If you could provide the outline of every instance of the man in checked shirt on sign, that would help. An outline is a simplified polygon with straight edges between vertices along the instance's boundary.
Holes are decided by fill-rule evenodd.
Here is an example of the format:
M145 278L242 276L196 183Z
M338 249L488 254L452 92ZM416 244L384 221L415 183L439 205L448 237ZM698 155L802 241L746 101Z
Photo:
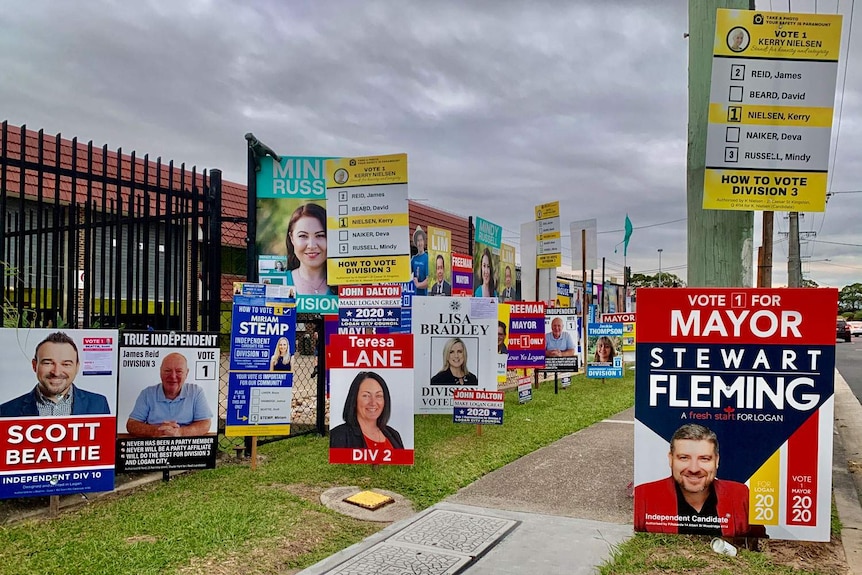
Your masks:
M41 416L57 416L95 414L110 414L110 409L105 396L84 390L75 385L74 380L80 367L77 347L73 339L63 332L54 332L37 345L32 363L32 367L36 375L37 385L27 393L0 405L0 417Z

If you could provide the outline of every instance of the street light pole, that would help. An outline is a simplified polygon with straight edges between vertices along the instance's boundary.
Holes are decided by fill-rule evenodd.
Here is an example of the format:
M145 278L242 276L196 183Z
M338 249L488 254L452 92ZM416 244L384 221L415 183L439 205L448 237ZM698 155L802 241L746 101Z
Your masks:
M662 270L661 258L663 250L664 249L660 248L656 251L658 251L659 264L658 281L658 287L662 287L662 274L661 270Z

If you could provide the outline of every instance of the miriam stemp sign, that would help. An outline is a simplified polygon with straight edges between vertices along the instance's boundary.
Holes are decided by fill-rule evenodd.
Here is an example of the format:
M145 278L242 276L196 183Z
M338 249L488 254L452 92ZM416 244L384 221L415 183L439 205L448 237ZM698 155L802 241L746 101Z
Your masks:
M749 536L818 541L829 541L834 390L835 345L833 319L837 312L837 291L833 289L660 288L639 290L637 360L635 400L635 531L698 534L732 537Z

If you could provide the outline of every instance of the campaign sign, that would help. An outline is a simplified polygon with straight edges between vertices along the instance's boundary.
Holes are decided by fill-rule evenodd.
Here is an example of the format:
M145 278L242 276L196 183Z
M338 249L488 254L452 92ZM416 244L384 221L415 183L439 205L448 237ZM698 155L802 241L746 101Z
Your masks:
M244 284L242 293L234 296L231 333L230 367L225 436L289 435L290 431L293 380L292 359L296 351L296 319L294 295L287 286Z
M0 462L0 499L114 490L118 332L113 330L0 329L0 443L3 447Z
M635 530L640 531L713 534L732 537L765 535L774 539L829 541L833 427L835 346L834 319L837 312L837 290L824 288L745 289L741 288L643 288L638 291L639 332L636 353L638 367L635 388ZM677 492L688 498L696 491L712 498L701 514L677 506ZM691 455L698 449L696 468L673 456L668 466L669 443L677 433L676 452ZM697 481L698 489L686 487Z
M588 341L586 371L588 378L623 378L623 357L621 351L623 328L623 323L595 323L588 325L587 333Z
M486 391L471 389L454 389L453 394L453 422L457 423L502 425L504 409L504 391Z
M623 323L622 351L635 351L636 315L634 312L624 312L620 313L607 313L601 314L601 321L605 323Z
M581 354L581 317L577 316L575 308L546 308L544 320L545 338L545 370L557 372L577 372L579 368L579 358Z
M452 296L464 296L468 297L473 295L473 256L452 252L452 285L451 292Z
M571 383L571 376L569 375L565 375L560 378L561 387L564 389L570 387Z
M326 175L325 162L330 157L281 156L279 161L268 156L256 159L259 168L256 173L256 251L258 255L258 275L262 284L293 286L297 299L298 311L302 313L337 313L337 280L330 277L320 281L309 282L304 278L319 277L320 270L326 266L327 226ZM330 237L337 232L333 229L329 230Z
M117 473L147 471L214 468L216 463L220 352L218 345L218 334L144 331L124 332L121 336L117 420L117 454L116 469Z
M385 156L330 159L325 162L327 206L327 276L331 282L341 285L358 285L409 280L411 276L408 216L407 154L393 154Z
M327 349L327 364L330 370L331 391L330 402L330 440L329 463L412 465L414 460L413 399L413 338L410 334L357 335L331 335Z
M344 327L399 327L401 323L401 313L402 297L400 284L390 284L386 285L354 286L339 286L339 326Z
M509 312L508 358L507 365L509 369L524 368L541 369L545 367L545 354L544 321L545 307L543 302L520 302L507 304Z
M454 389L467 388L496 391L497 387L497 336L498 319L496 298L430 297L414 299L413 334L417 351L415 378L415 413L430 414L450 414L452 410L452 393Z
M532 378L529 376L520 376L518 379L518 391L519 403L522 404L532 400Z

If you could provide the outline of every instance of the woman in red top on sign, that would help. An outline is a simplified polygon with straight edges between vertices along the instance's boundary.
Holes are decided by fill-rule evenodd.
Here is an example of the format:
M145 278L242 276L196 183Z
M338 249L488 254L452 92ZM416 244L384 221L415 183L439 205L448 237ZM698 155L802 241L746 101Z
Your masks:
M380 375L374 372L368 371L358 373L352 382L345 402L342 415L345 422L330 430L330 448L404 449L400 434L393 428L387 425L390 415L390 394L386 383Z

